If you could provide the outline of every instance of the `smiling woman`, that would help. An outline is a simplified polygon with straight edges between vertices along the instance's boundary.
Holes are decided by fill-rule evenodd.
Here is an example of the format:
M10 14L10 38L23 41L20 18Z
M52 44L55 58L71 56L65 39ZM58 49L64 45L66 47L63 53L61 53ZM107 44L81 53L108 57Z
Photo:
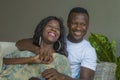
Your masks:
M48 43L51 43L56 42L60 35L60 29L58 21L54 20L52 20L48 22L44 29L43 35L44 37L43 38L45 42L47 40ZM39 45L40 45L40 44L39 43ZM42 47L42 46L41 45L41 47Z
M37 47L37 52L36 54L32 52L28 51L20 51L18 50L13 52L9 54L4 56L2 61L2 58L0 64L6 64L4 65L0 65L3 67L2 71L0 75L0 79L4 80L8 79L13 80L32 80L32 78L37 77L37 78L41 78L41 74L44 70L53 68L62 73L69 76L71 75L70 70L69 63L66 57L66 46L64 36L64 26L61 20L58 18L54 16L49 16L41 21L36 28L33 37L33 45L34 43ZM48 53L44 53L45 50L48 50L49 54ZM58 45L59 44L61 45Z

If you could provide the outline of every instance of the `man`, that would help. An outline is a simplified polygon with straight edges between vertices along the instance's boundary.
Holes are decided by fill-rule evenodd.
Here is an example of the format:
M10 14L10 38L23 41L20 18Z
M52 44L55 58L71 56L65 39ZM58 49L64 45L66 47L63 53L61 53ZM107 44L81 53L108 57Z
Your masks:
M69 31L66 41L67 41L68 61L69 59L72 75L71 77L64 75L60 73L56 70L55 69L51 69L45 70L42 74L42 76L48 80L93 80L96 67L96 59L97 61L96 53L94 49L87 40L84 39L84 37L86 34L88 29L89 21L89 15L86 9L80 7L76 7L72 9L71 8L70 14L69 12L67 24ZM36 53L38 53L37 49L36 49L37 47L36 46L32 44L32 39L24 39L17 42L17 47L22 50L27 50L25 49L32 51ZM44 51L39 51L42 53L44 53Z

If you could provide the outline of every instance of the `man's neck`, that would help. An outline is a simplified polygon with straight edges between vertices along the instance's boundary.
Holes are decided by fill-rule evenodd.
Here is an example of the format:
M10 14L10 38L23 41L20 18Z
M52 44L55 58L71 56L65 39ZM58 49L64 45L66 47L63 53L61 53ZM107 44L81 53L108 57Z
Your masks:
M71 37L68 35L67 38L70 42L74 43L78 43L82 41L83 39L84 38L76 40L75 38Z

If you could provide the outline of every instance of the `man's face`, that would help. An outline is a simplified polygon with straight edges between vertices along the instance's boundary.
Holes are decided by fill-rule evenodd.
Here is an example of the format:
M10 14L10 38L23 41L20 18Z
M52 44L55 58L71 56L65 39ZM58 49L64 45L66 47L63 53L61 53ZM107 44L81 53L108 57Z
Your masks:
M80 42L83 38L87 32L89 20L87 14L79 13L73 13L71 14L69 19L70 19L68 23L69 32L68 39L72 42Z

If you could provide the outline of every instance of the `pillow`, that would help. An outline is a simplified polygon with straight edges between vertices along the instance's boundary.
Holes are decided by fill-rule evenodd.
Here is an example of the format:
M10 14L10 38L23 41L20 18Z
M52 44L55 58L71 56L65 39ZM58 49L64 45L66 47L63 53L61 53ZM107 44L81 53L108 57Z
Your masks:
M97 68L95 74L94 80L115 80L115 77L116 65L115 63L105 62L100 62L102 63L98 63Z

